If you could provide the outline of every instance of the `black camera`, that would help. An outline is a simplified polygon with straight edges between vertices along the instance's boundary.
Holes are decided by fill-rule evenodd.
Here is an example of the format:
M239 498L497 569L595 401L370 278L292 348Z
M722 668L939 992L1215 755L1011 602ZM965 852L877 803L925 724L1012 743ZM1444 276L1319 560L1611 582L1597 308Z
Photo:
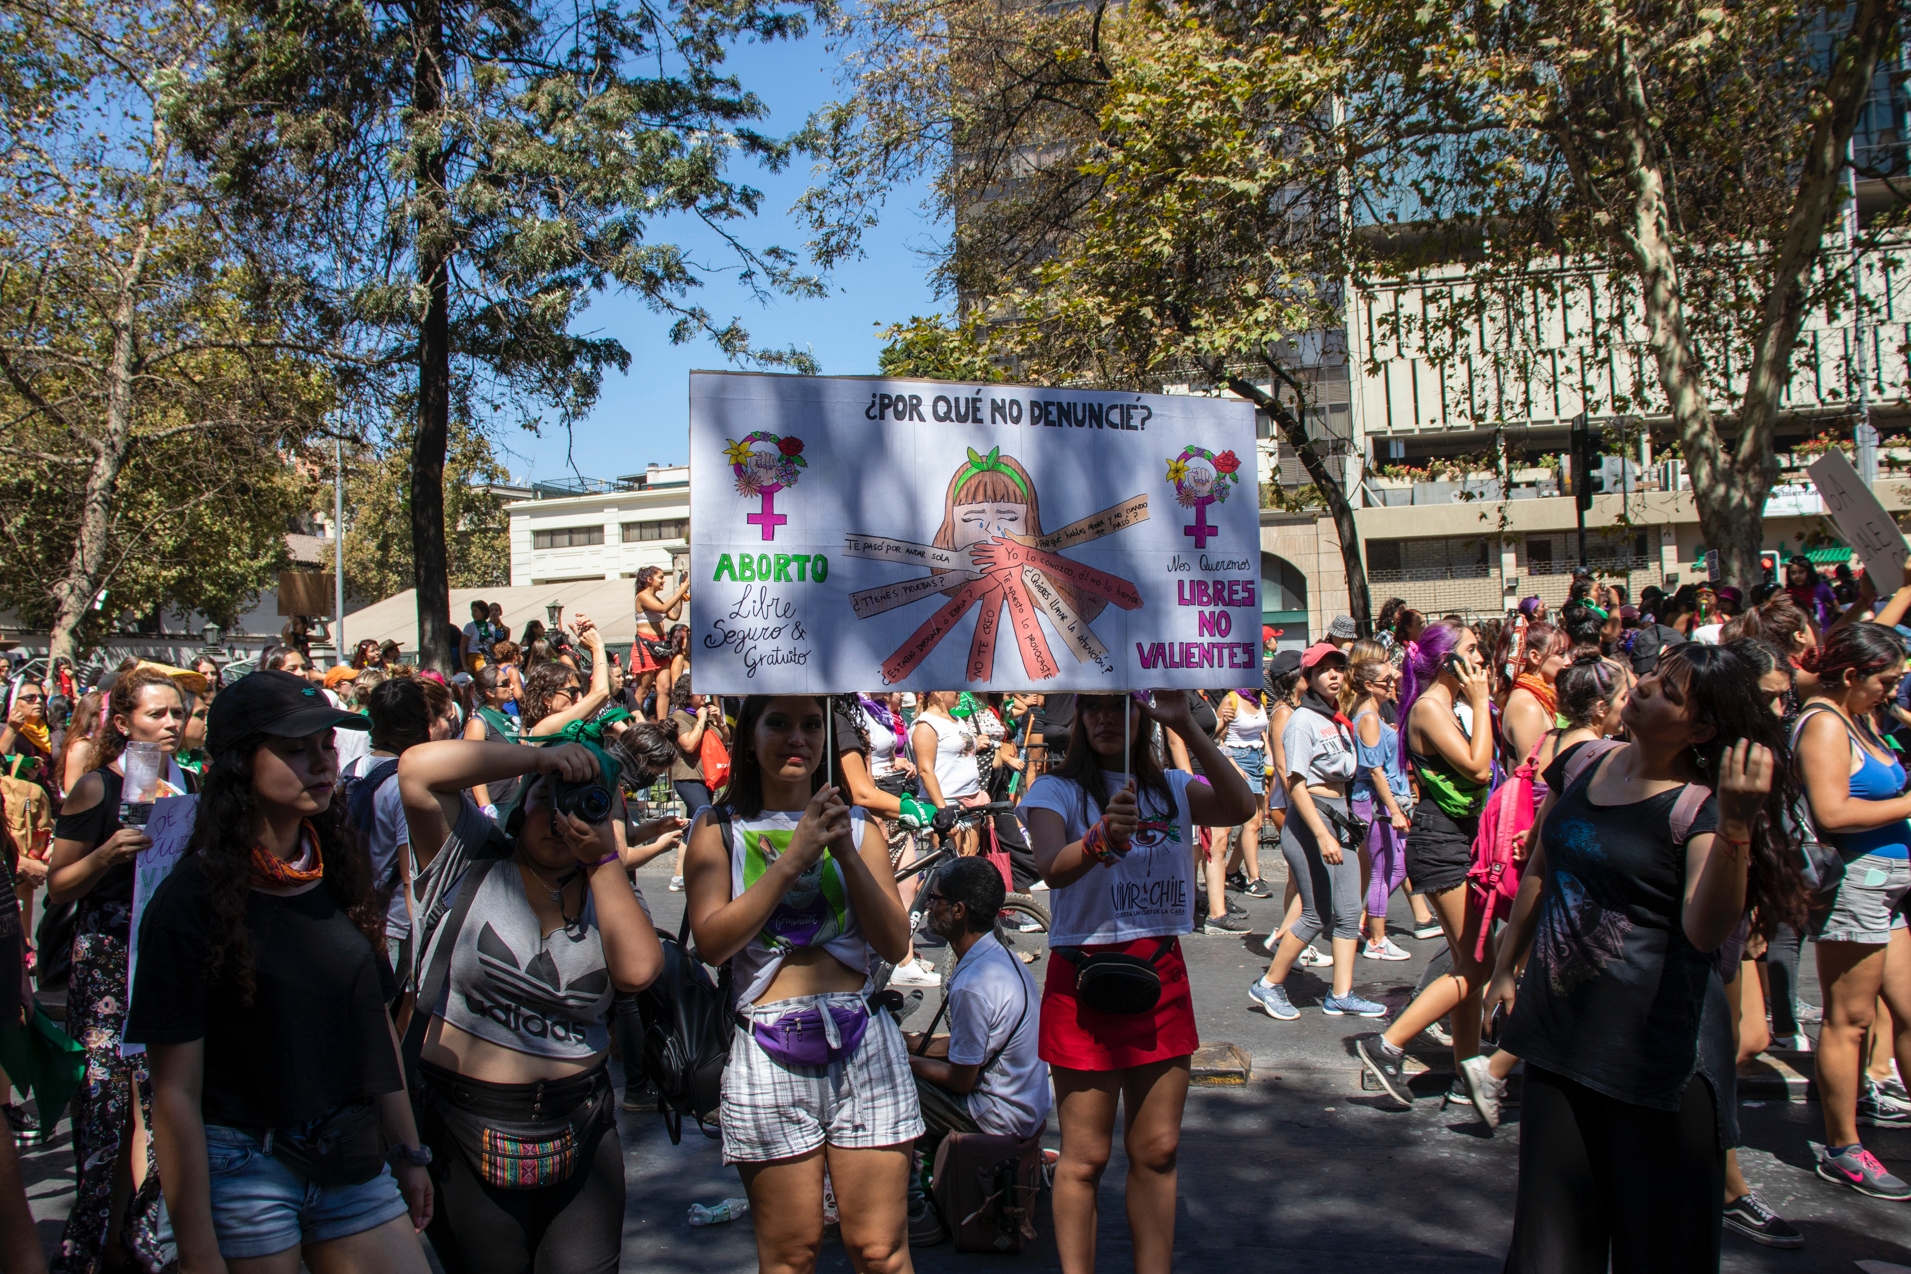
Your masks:
M553 778L551 795L554 812L576 817L592 825L603 824L610 816L616 806L612 792L595 778L582 781L569 781Z

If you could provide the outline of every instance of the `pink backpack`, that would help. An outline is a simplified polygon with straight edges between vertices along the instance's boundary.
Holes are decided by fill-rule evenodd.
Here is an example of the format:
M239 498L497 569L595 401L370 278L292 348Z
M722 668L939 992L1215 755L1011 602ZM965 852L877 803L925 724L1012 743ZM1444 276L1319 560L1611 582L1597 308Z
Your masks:
M1515 848L1533 824L1536 816L1535 785L1536 758L1547 737L1543 735L1529 755L1490 795L1480 817L1467 878L1471 899L1476 900L1483 914L1474 959L1483 961L1492 923L1509 915L1520 886L1521 865L1516 859Z
M1483 813L1473 848L1473 863L1468 872L1468 887L1480 897L1483 916L1474 958L1483 960L1492 921L1509 917L1523 874L1523 866L1514 860L1514 846L1536 820L1533 784L1535 761L1544 736L1532 754L1491 796ZM1683 842L1704 802L1713 795L1711 788L1698 784L1688 784L1681 789L1668 819L1674 842ZM1624 744L1617 740L1599 738L1577 749L1564 769L1562 791L1569 787L1603 756Z

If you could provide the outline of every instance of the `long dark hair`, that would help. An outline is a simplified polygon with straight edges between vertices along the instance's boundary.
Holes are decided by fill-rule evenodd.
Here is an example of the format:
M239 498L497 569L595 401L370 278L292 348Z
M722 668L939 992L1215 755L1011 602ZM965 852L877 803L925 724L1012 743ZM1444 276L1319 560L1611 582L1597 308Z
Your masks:
M265 734L249 734L220 749L207 768L185 857L198 856L208 889L212 915L207 967L210 973L229 972L237 985L243 1006L250 1007L255 990L255 967L245 915L251 890L250 854L257 839L252 767L253 754L269 739ZM376 952L383 951L385 907L374 891L370 859L347 821L344 800L336 795L327 808L311 820L317 833L323 865L323 885Z
M754 819L763 813L762 768L754 750L754 730L772 699L785 696L751 695L744 699L737 718L729 781L721 791L713 794L716 803L722 805L735 818ZM830 706L828 699L822 696L787 696L812 699L824 715L826 742L828 746ZM811 779L811 794L825 784L825 765L820 757Z
M1906 657L1904 644L1893 630L1873 622L1863 621L1845 625L1832 631L1823 645L1804 652L1799 661L1803 668L1818 675L1822 686L1843 688L1844 673L1854 671L1861 680L1895 666L1901 666Z
M1080 809L1083 826L1089 826L1099 819L1105 786L1103 759L1088 742L1080 700L1078 695L1066 753L1060 765L1050 770L1050 776L1075 784L1080 794ZM1140 707L1141 723L1130 739L1128 766L1135 779L1138 799L1153 794L1168 811L1175 809L1172 792L1153 744L1154 717L1146 702L1134 701Z
M1741 739L1769 748L1774 760L1773 784L1752 824L1746 907L1757 912L1758 931L1768 936L1780 921L1798 928L1807 920L1807 897L1800 856L1785 834L1785 814L1799 799L1799 783L1792 767L1788 737L1781 719L1771 712L1758 693L1759 665L1735 647L1686 642L1666 649L1657 669L1662 691L1673 703L1692 705L1694 724L1709 724L1715 732L1710 740L1694 747L1694 760L1708 783L1717 785L1723 753Z

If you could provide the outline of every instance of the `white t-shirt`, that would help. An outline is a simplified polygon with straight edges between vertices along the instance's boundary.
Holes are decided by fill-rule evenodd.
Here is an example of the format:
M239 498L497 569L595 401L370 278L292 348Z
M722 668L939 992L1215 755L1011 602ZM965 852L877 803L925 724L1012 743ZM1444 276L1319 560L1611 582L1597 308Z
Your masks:
M492 652L490 648L494 641L494 630L488 620L481 625L476 620L463 626L463 654L480 656L490 661Z
M369 731L339 728L334 731L334 743L341 774L358 774L364 771L352 768L369 755L371 750Z
M933 714L925 714L917 718L916 725L928 724L937 735L934 774L946 804L981 791L976 756L976 734L953 720Z
M1690 640L1700 643L1716 645L1721 644L1723 623L1716 623L1695 627L1692 631Z
M1344 783L1352 779L1357 769L1357 758L1351 729L1303 706L1293 712L1283 732L1282 741L1288 774L1301 773L1309 783L1334 784Z
M1243 697L1237 692L1231 692L1228 698L1235 704L1235 714L1227 723L1222 746L1232 749L1261 749L1268 727L1268 714L1255 700Z
M1051 1102L1047 1068L1038 1055L1040 991L1020 960L1005 950L993 934L984 934L956 964L947 984L950 1030L949 1061L961 1065L981 1065L996 1056L996 1062L981 1072L975 1088L965 1098L966 1108L982 1132L1026 1138L1044 1126Z
M883 720L870 713L867 708L859 705L857 710L861 721L868 735L870 748L868 765L872 778L882 778L894 772L897 738Z
M1051 947L1119 943L1146 937L1176 936L1192 932L1194 921L1194 832L1186 791L1195 778L1186 771L1168 769L1165 775L1173 797L1173 809L1159 808L1159 796L1141 795L1142 824L1128 853L1111 866L1096 866L1072 884L1050 889ZM1032 783L1020 806L1024 822L1032 809L1049 809L1062 817L1069 843L1082 838L1090 824L1083 821L1080 789L1072 783L1049 774ZM1118 791L1128 776L1109 771L1103 803ZM1090 803L1089 822L1100 817L1101 804Z
M372 866L374 886L381 889L391 878L398 854L408 852L410 839L395 770L379 787L373 798L374 821L369 843L366 847ZM410 935L410 914L402 887L394 891L388 907L386 929L388 936L401 938ZM368 755L354 763L354 768L341 771L353 778L362 777L388 758Z

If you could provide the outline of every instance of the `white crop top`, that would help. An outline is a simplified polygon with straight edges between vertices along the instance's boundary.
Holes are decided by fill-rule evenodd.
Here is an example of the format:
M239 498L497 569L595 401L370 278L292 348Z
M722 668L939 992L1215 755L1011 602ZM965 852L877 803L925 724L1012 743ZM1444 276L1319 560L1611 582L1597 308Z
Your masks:
M870 953L856 917L842 869L827 849L783 898L759 932L735 955L732 966L739 1004L753 1004L767 989L789 953L800 948L821 947L849 968L867 974ZM731 819L731 899L739 898L787 848L803 812L765 811L755 819ZM851 808L850 817L853 843L860 851L866 825L864 810Z

